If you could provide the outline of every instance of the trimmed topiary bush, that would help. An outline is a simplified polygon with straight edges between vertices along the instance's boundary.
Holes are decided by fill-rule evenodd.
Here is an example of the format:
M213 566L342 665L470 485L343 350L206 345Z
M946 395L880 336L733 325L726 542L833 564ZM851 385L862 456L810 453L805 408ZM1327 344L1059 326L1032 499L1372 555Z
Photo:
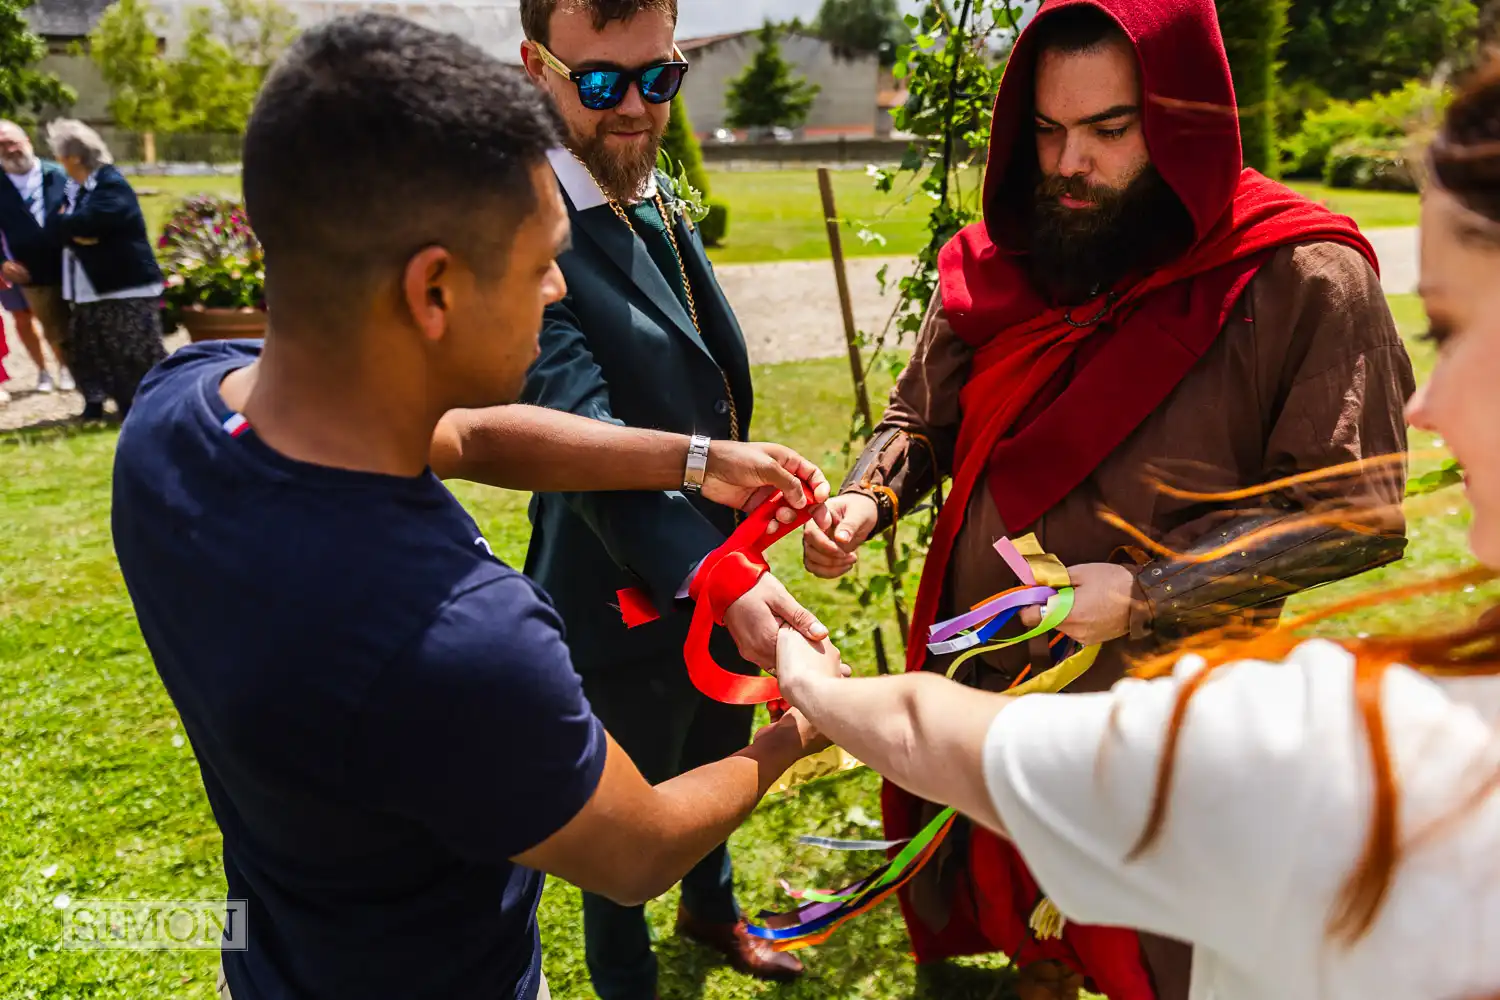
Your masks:
M1216 5L1237 99L1245 165L1275 177L1278 169L1276 137L1277 56L1286 34L1289 0L1217 0Z
M729 212L727 204L711 200L708 204L708 214L701 222L699 228L705 246L710 247L720 246L726 238L729 226Z
M1398 90L1355 102L1333 101L1321 110L1309 113L1298 131L1284 140L1281 147L1284 174L1300 177L1326 178L1330 170L1329 160L1336 148L1347 146L1391 149L1418 139L1433 128L1452 96L1449 91L1415 79ZM1340 169L1341 174L1353 168L1345 166Z
M706 199L710 195L709 178L704 162L701 146L692 127L690 117L683 99L680 95L671 103L669 123L663 139L662 150L672 162L674 174L679 165L685 169L689 183Z

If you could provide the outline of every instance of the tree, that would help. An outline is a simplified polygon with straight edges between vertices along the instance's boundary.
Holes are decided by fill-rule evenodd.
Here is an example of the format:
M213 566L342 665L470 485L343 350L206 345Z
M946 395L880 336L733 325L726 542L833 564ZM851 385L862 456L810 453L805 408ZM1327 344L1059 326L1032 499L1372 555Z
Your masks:
M1463 62L1476 30L1479 14L1474 0L1295 0L1289 14L1290 29L1281 53L1284 80L1311 106L1328 99L1355 100L1396 89L1411 79L1432 77L1446 61Z
M167 87L173 106L178 109L178 128L188 132L235 133L244 130L255 100L269 68L295 37L296 17L274 0L221 0L217 11L200 6L189 13L189 29L180 57L171 63Z
M758 34L760 47L742 75L730 82L726 97L728 125L735 128L766 128L780 126L795 128L805 123L820 88L793 74L792 68L782 55L778 37L779 29L768 20Z
M30 0L0 0L0 116L28 119L45 107L67 107L76 99L76 93L51 74L39 71L34 67L47 53L46 43L32 31L22 12L30 4Z
M1277 103L1278 71L1277 56L1287 32L1288 0L1217 0L1218 14L1232 73L1240 116L1240 125L1246 165L1273 175L1277 167Z
M683 99L680 95L672 102L668 126L663 138L662 149L672 161L674 171L679 168L685 170L688 182L706 198L709 194L709 178L704 164L701 146L694 131Z
M130 130L148 134L171 129L175 119L167 88L169 67L160 49L162 18L146 0L118 0L106 9L88 37L90 56L111 90L110 114L119 125Z
M824 0L813 29L816 35L832 44L836 53L845 57L858 54L876 54L883 66L892 66L896 60L897 49L912 42L912 33L900 11L897 0Z

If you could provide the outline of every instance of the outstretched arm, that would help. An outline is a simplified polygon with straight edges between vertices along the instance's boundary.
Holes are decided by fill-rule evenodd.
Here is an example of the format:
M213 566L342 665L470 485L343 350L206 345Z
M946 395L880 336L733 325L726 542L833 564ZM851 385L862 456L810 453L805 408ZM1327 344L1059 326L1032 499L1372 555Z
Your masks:
M625 904L637 904L665 892L744 821L761 797L799 758L828 746L799 713L789 712L738 753L652 787L592 713L571 660L556 612L536 586L517 574L497 572L494 578L452 599L414 641L373 679L355 719L347 758L350 778L371 801L427 830L458 856L485 864L508 857Z
M781 631L777 669L782 694L821 733L903 789L924 800L946 804L996 832L1005 832L985 782L982 764L985 739L997 715L1014 699L965 687L938 675L918 672L892 677L843 680L839 655L828 642L813 643L789 629Z
M973 351L951 328L936 297L929 308L909 362L893 390L889 404L870 441L828 507L829 517L804 531L804 557L808 570L819 577L835 578L852 570L858 560L857 549L870 537L884 531L934 489L951 467L960 421L960 394L972 366Z
M758 735L750 746L729 758L697 768L652 788L626 754L609 738L604 770L594 795L572 821L537 846L515 857L516 862L563 878L579 887L605 896L623 905L639 905L666 892L710 851L741 826L764 795L797 760L828 745L795 713L790 713Z
M664 613L672 609L702 560L725 541L725 534L680 492L681 478L675 474L668 489L599 492L591 479L588 491L574 490L559 493L577 517L589 526L615 564L639 578L656 608ZM527 401L624 430L624 422L613 413L609 386L567 299L547 310L540 341L541 353L527 380ZM724 620L743 657L764 668L773 666L778 623L789 623L811 637L822 638L828 631L769 574L765 574L755 586L727 609Z
M431 465L440 478L466 480L512 490L546 492L669 491L683 486L690 439L684 435L632 428L542 407L518 404L478 410L454 411L444 417L434 435ZM778 444L711 443L703 492L709 500L744 510L757 505L772 491L782 492L794 509L827 499L828 485L820 469L794 451Z

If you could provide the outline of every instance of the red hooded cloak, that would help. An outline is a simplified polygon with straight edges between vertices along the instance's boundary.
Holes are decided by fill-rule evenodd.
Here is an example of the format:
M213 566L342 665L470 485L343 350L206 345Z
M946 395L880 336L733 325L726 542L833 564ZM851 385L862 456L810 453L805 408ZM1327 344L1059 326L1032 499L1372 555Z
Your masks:
M1216 339L1252 278L1278 247L1307 242L1342 242L1377 263L1372 249L1353 224L1242 165L1238 112L1213 0L1051 0L1024 31L1013 50L996 102L984 198L984 221L964 229L939 255L940 293L947 318L957 335L977 350L970 379L964 389L953 486L935 531L913 615L907 670L922 670L927 654L921 641L938 614L950 557L973 492L984 476L1007 529L1020 534L1079 485L1167 397ZM1115 288L1113 297L1071 311L1095 322L1078 329L1037 293L1024 267L1024 200L1033 197L1031 130L1038 25L1065 8L1090 5L1110 15L1135 46L1142 84L1141 122L1153 164L1187 209L1193 223L1194 243L1179 259ZM960 876L946 927L924 926L903 892L902 902L918 962L1000 950L1022 965L1043 959L1061 960L1084 974L1091 987L1115 1000L1151 1000L1154 996L1135 932L1069 924L1061 939L1036 941L1027 921L1043 894L1010 844L977 828L969 839L967 872ZM887 833L894 840L917 832L922 804L888 783L882 796Z

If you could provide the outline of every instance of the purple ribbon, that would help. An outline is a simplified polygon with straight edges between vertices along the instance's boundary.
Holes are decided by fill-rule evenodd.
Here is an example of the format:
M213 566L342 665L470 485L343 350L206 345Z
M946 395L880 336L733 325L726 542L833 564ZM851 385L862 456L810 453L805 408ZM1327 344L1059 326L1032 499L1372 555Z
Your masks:
M929 644L947 640L970 628L981 624L1006 611L1017 608L1044 604L1058 593L1053 588L1035 587L1002 596L964 615L933 626L929 635Z

